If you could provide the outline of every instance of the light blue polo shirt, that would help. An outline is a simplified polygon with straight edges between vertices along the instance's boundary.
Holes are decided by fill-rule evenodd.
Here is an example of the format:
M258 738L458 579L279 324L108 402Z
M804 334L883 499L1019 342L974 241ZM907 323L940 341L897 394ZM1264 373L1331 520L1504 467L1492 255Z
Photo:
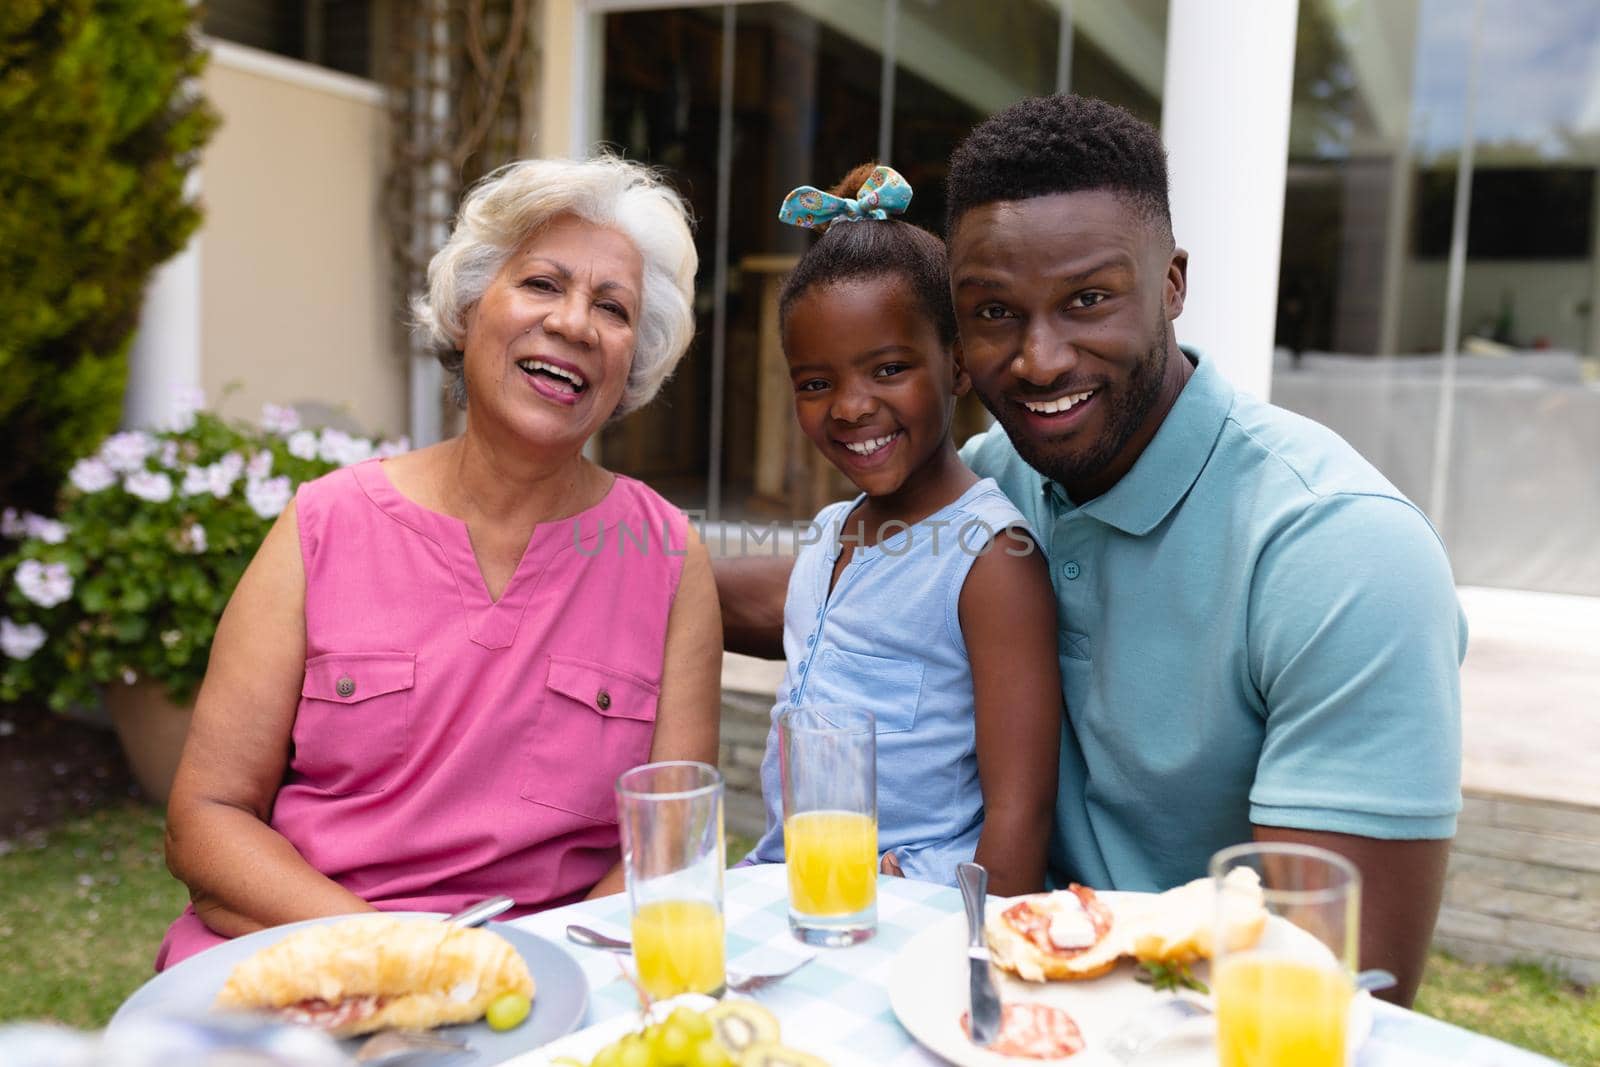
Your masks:
M999 426L967 442L960 455L980 475L996 479L1045 545L1058 602L1059 654L1067 714L1051 862L1051 878L1123 890L1160 890L1202 875L1213 851L1251 838L1251 823L1394 839L1449 838L1460 806L1460 667L1467 636L1444 547L1426 517L1340 437L1317 423L1236 392L1212 364L1191 353L1198 367L1136 465L1112 489L1080 506L1021 459Z

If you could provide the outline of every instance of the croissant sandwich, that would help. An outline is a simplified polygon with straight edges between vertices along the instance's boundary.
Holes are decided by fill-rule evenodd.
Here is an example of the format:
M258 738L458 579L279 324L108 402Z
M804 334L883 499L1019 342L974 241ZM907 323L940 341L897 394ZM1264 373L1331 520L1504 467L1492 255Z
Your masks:
M214 1003L215 1009L264 1012L323 1029L340 1038L390 1028L422 1029L480 1019L494 999L510 992L533 998L535 984L522 959L508 942L488 930L459 928L435 921L368 915L302 929L236 965Z

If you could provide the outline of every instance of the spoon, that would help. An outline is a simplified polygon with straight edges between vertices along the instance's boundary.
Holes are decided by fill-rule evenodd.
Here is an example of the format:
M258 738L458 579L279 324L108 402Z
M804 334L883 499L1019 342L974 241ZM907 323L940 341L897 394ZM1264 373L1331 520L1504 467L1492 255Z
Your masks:
M510 896L498 895L472 905L442 920L448 924L460 927L475 927L480 926L514 906L515 902Z
M631 954L632 946L630 942L605 935L582 925L573 924L566 927L566 934L569 940L583 946Z
M730 970L725 972L725 985L727 990L740 993L753 993L786 978L812 960L815 956L808 956L782 971L758 974L745 974ZM573 924L566 928L566 936L575 943L588 947L621 953L632 953L632 946L630 942L605 935L582 925Z

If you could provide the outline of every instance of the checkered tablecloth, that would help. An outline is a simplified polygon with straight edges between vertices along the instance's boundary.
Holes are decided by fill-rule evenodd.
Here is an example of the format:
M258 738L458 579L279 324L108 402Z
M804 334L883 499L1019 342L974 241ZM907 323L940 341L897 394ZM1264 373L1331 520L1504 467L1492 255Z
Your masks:
M761 1001L781 1019L785 1033L811 1037L795 1043L824 1055L838 1065L869 1063L882 1067L939 1067L943 1062L914 1043L891 1011L887 985L893 958L914 935L962 908L959 893L953 888L913 880L882 877L879 883L877 935L857 947L817 951L817 959L781 984L762 992ZM1553 1061L1406 1010L1377 1003L1373 1033L1358 1057L1358 1067L1546 1067ZM731 869L727 874L725 904L729 969L752 972L776 969L814 951L796 941L788 931L786 871L782 864ZM573 922L625 938L629 933L626 895L617 895L521 918L514 925L569 947L590 983L589 1025L638 1010L633 988L622 979L618 960L612 953L577 948L564 940L565 927Z

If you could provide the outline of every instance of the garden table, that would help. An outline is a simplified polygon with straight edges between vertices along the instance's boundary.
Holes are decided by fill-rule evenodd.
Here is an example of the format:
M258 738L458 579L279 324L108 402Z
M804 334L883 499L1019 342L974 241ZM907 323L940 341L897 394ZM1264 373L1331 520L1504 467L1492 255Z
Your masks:
M942 1067L944 1062L914 1042L891 1011L887 984L892 962L899 949L924 929L963 908L958 890L921 881L883 876L879 879L878 930L873 939L849 948L816 950L819 958L781 984L763 991L759 1000L776 1014L794 1043L837 1064L871 1063L884 1067ZM1384 1002L1375 1002L1373 1032L1355 1061L1358 1067L1546 1067L1555 1061ZM788 929L786 868L780 864L730 868L725 883L727 958L729 969L752 971L775 969L813 951L794 940ZM515 920L516 926L569 947L591 985L588 1026L637 1009L637 996L611 953L572 946L563 935L568 923L578 923L623 936L628 934L628 907L625 893L575 904Z

